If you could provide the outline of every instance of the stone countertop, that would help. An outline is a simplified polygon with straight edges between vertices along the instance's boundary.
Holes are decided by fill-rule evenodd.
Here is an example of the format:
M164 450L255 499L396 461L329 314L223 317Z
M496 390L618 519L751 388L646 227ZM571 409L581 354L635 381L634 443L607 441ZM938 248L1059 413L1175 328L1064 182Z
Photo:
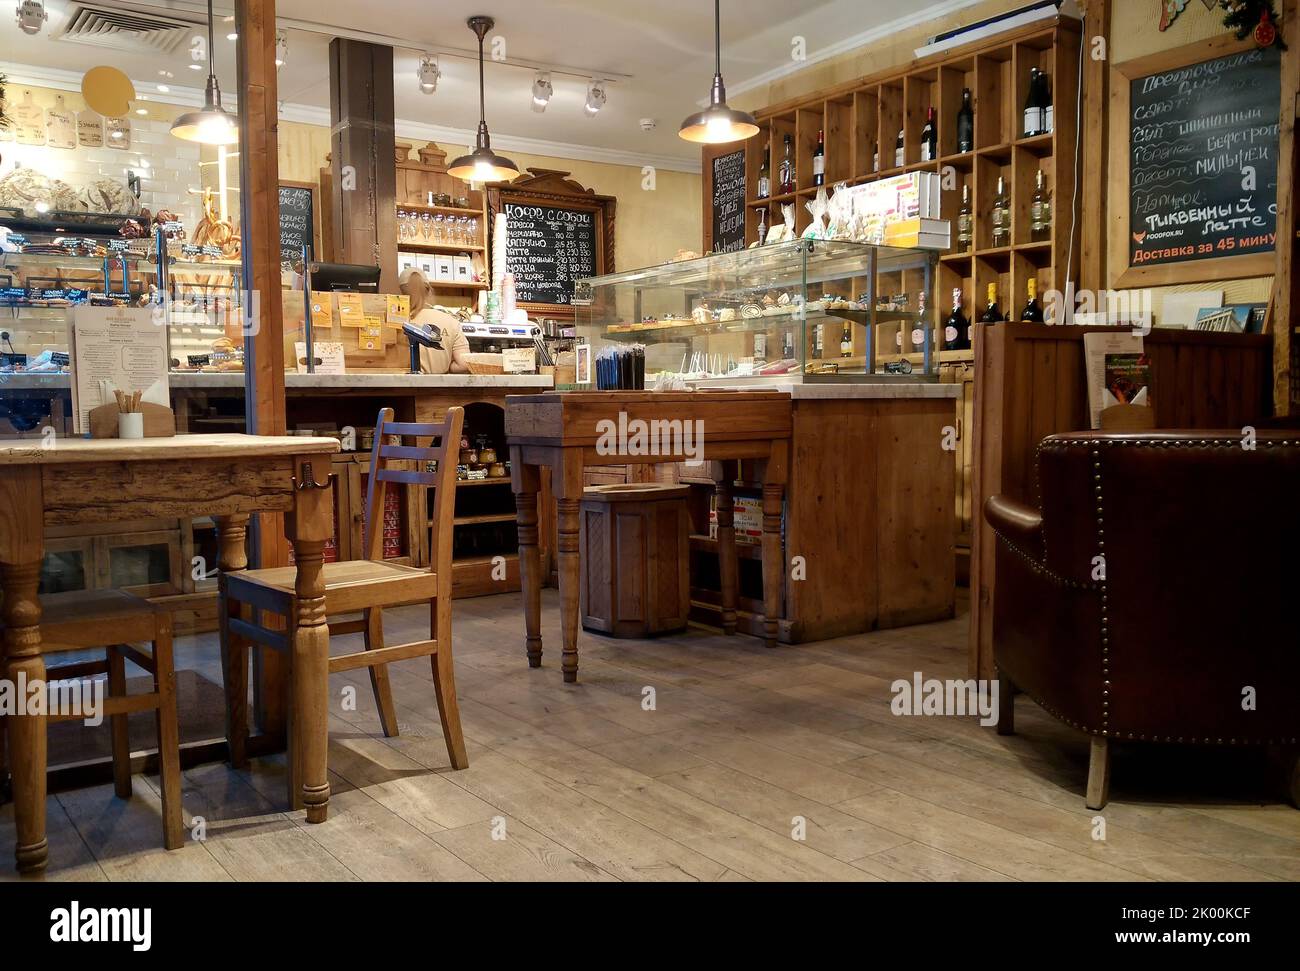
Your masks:
M789 393L794 400L841 399L955 399L961 397L961 384L902 380L889 381L825 382L805 382L798 380L783 379L777 378L756 378L709 380L694 383L697 390L720 389L773 390Z
M289 373L285 375L285 389L398 389L487 388L518 388L533 391L550 389L554 382L549 375L494 375L448 374L442 375L389 373L367 374L362 373L338 375ZM243 372L174 372L169 375L170 388L192 390L241 388L245 385ZM70 388L70 375L55 373L20 373L0 375L0 394L6 389L21 390L57 390Z

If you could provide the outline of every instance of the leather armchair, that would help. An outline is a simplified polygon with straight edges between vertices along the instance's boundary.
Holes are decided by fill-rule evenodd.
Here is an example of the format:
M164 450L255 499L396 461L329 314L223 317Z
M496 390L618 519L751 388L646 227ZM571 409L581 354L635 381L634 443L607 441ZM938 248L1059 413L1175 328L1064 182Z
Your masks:
M1258 430L1253 449L1244 447L1242 431L1215 432L1073 433L1045 438L1037 450L1039 508L996 495L986 501L983 514L997 536L993 642L1000 683L999 733L1011 734L1013 686L1092 740L1086 805L1099 810L1108 800L1110 740L1193 744L1295 746L1300 738L1300 430ZM1300 776L1292 760L1289 781L1293 801L1300 798Z

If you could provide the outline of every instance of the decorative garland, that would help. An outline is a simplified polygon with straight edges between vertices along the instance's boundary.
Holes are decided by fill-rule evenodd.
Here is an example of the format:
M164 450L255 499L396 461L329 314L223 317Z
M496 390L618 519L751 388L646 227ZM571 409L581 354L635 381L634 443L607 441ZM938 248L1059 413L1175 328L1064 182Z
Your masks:
M1276 44L1282 51L1287 49L1280 36L1277 17L1273 0L1220 0L1220 7L1227 12L1224 21L1224 26L1234 31L1237 40L1243 40L1253 32L1255 41L1260 47L1267 48Z

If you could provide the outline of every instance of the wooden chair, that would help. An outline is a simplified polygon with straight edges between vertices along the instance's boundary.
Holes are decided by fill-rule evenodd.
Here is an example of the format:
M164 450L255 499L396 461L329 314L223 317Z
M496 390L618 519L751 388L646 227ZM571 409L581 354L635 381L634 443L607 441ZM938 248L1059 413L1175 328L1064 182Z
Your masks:
M330 674L368 667L384 734L396 737L398 729L387 668L390 662L429 655L443 731L452 765L459 770L468 766L460 721L454 678L451 635L452 539L456 464L463 421L463 408L451 407L443 423L394 423L392 408L380 409L371 456L363 536L367 559L323 564L325 608L331 634L362 633L365 650L329 658ZM293 566L223 573L218 613L227 704L227 730L233 766L246 765L248 645L278 649L291 664L290 637L284 632L296 616ZM385 494L388 484L429 487L434 490L430 570L386 562L383 556ZM384 645L382 608L426 602L430 605L430 638L400 645ZM301 805L294 747L290 742L290 804ZM279 618L278 629L241 616L241 604ZM438 440L431 446L386 443L391 436ZM359 613L358 619L335 621L334 616ZM437 472L425 471L428 461L437 461Z
M108 674L107 692L101 711L110 721L115 795L128 799L132 793L128 715L134 712L154 710L158 736L164 844L168 850L179 849L184 843L179 755L179 737L170 612L136 596L117 590L70 592L41 596L41 655L103 649L106 658L46 666L46 684L100 674ZM154 690L148 694L128 695L126 691L125 663L128 659L154 676ZM81 720L86 713L63 712L48 715L49 722ZM132 645L151 642L151 654ZM5 741L0 736L0 751Z

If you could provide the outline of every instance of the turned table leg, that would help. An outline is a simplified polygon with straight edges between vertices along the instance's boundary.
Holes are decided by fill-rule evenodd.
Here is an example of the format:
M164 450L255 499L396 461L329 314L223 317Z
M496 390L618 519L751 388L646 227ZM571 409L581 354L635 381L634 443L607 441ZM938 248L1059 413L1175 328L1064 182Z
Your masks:
M577 681L578 659L577 642L579 627L580 562L579 558L580 530L579 510L582 493L582 454L580 449L564 449L557 466L553 468L553 485L556 495L557 541L557 558L563 647L562 664L563 680L569 684Z
M512 447L511 454L512 486L515 493L521 585L524 604L526 638L525 643L528 663L531 668L540 668L542 656L542 640L540 632L541 592L542 580L538 545L538 513L537 496L539 489L539 468L524 462L517 447Z
M228 621L241 615L239 605L228 600L226 592L226 574L247 568L247 560L245 544L249 519L247 514L215 516L218 531L219 551L219 588L218 621L222 668L226 703L226 734L231 767L238 768L247 767L248 711L248 645L246 640L231 632Z
M0 483L0 589L3 593L3 675L16 692L25 690L27 699L34 697L30 686L38 685L44 695L46 672L41 650L40 607L37 592L43 555L43 500L40 470L32 465L7 469ZM17 713L9 717L7 727L16 834L15 857L19 874L40 874L47 865L46 821L47 721L43 705L36 714Z
M763 471L762 507L763 513L762 560L764 603L764 638L766 647L777 647L778 622L782 614L784 580L786 569L781 530L784 494L787 471L788 441L773 442L771 455Z
M294 616L290 619L291 651L290 757L293 775L300 780L302 802L309 824L326 821L330 792L327 771L329 630L326 622L325 587L322 573L324 544L332 534L332 493L327 474L323 485L316 481L312 468L330 469L329 455L294 464L299 469L295 479L295 507L286 517L286 534L293 545L296 567Z
M737 551L735 543L733 481L737 474L735 462L723 462L714 463L715 497L717 528L717 548L718 552L721 594L721 621L724 634L734 635L737 627L738 568Z

